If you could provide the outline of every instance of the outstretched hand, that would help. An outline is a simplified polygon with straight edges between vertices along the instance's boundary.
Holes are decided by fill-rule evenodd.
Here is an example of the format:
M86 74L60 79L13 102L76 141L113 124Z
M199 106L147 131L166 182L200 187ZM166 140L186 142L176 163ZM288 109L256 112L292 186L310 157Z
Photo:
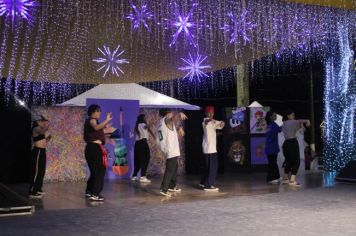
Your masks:
M112 120L113 116L112 118L112 114L113 113L109 112L106 117L106 121L108 122Z
M189 118L183 113L183 112L179 112L179 116L180 120L185 120Z

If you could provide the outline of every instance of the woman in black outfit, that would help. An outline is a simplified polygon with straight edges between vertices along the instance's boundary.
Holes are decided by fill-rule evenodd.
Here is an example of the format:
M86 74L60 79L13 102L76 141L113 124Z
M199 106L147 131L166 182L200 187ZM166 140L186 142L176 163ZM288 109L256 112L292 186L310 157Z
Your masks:
M30 164L31 168L30 173L30 184L29 193L30 198L41 198L44 193L42 189L43 181L45 175L46 167L46 150L47 142L51 139L51 135L48 134L49 123L47 119L42 116L35 116L32 128L33 147L32 152Z
M105 174L106 168L104 161L105 150L103 146L105 143L104 127L113 119L111 113L107 114L106 120L99 124L99 120L101 113L100 106L94 104L89 106L88 111L88 117L85 122L84 127L84 139L87 144L85 150L85 157L89 167L90 172L90 176L87 182L86 194L85 195L89 200L94 201L104 201L104 198L100 194L103 188Z
M153 133L149 128L145 119L145 115L144 114L140 114L137 118L136 125L135 124L136 141L134 147L134 172L132 178L133 181L138 181L142 183L150 183L151 181L146 177L146 173L150 158L150 150L148 144L148 134L150 133L155 140L155 136ZM141 169L141 177L139 178L136 176Z

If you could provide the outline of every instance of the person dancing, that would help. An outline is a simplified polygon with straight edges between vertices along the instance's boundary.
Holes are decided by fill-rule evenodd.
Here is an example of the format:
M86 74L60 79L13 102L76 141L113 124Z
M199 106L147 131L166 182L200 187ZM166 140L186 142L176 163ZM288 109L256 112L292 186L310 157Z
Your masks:
M265 119L267 124L266 138L265 149L265 155L266 153L268 159L268 163L267 182L271 184L279 184L280 182L280 177L279 168L277 164L277 157L280 150L279 148L278 139L278 135L282 130L282 128L278 126L276 122L274 121L277 119L277 115L275 112L269 111L266 115Z
M45 194L42 189L43 181L45 175L46 167L46 147L52 136L48 133L49 125L49 121L41 115L39 116L35 116L32 128L32 132L33 146L31 157L30 166L30 177L31 183L30 181L29 196L31 198L41 198Z
M174 114L172 110L168 109L162 109L158 112L162 118L160 121L158 129L158 142L162 151L166 158L166 166L165 171L160 189L160 194L168 197L172 196L170 192L181 192L181 189L177 188L177 178L178 162L178 158L180 155L180 149L179 145L178 134L181 136L184 136L184 131L182 127L179 127L177 130L173 120L177 117L181 120L186 120L187 116L181 112Z
M223 129L226 124L222 121L218 121L214 119L214 107L208 106L205 110L206 118L204 118L202 125L204 132L203 141L202 145L205 161L205 166L203 175L199 185L204 188L205 191L217 191L220 189L214 186L215 180L217 173L218 167L217 144L216 135L217 137L216 130L219 129Z
M103 145L105 144L105 138L104 129L107 124L112 120L112 114L108 113L105 120L101 123L99 123L99 119L101 115L101 110L99 105L94 104L89 106L87 114L89 115L84 124L84 139L86 143L85 152L85 156L90 172L90 176L87 182L86 192L85 196L91 201L104 201L104 198L100 194L103 188L106 169L106 151Z
M151 130L147 125L144 114L140 114L137 118L136 125L135 124L136 141L134 147L134 172L132 178L133 181L138 181L142 183L149 183L152 181L148 179L147 180L146 173L147 169L150 159L150 151L148 143L148 137L150 133L155 140L155 136ZM136 176L141 169L141 177L139 178Z
M295 120L295 114L293 110L288 110L286 114L288 119L284 123L282 129L285 139L285 140L282 146L284 157L285 155L285 168L284 172L285 172L282 182L285 184L289 184L291 186L298 187L302 186L296 181L296 177L300 164L300 159L299 144L296 135L297 131L301 129L304 123L306 127L310 127L310 120ZM289 178L289 174L291 174L290 180Z

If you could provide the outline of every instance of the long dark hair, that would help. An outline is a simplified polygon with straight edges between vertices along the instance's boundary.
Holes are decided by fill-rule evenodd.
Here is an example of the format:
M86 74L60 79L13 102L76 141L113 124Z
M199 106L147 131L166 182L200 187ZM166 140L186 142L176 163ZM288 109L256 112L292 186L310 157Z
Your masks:
M140 114L137 118L135 126L135 131L138 136L141 134L139 134L138 125L141 123L143 123L147 125L146 121L145 120L145 114Z
M274 112L272 111L268 111L266 114L265 118L267 125L271 124L273 121L271 118Z

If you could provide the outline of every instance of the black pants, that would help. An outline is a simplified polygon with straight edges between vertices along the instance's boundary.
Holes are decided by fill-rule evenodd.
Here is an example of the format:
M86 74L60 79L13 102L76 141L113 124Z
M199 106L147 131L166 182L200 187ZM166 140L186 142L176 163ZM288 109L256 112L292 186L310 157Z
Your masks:
M205 162L203 175L201 179L200 184L204 185L205 187L209 187L214 185L218 167L218 158L217 153L212 153L214 154L204 154L204 156Z
M162 189L165 193L168 189L173 189L176 187L177 181L178 157L173 157L175 158L168 158L166 161L166 167L163 179L161 186L161 191Z
M89 167L90 172L90 176L87 182L87 185L86 192L91 194L97 196L99 195L103 188L106 169L103 164L102 159L102 152L100 147L99 144L93 143L87 143L85 150L85 157Z
M298 171L300 164L300 159L299 146L298 142L296 138L292 139L289 139L285 140L282 147L284 156L285 156L285 173L288 174L291 172L292 175L296 175Z
M277 154L269 154L268 156L267 154L268 162L268 167L267 178L267 182L274 180L280 179L279 168L277 164Z
M29 193L31 194L35 194L40 191L42 191L43 180L45 175L46 165L46 150L47 149L34 147L32 151L30 165L30 186Z
M141 169L141 176L146 176L146 173L147 169L150 159L150 150L147 141L147 139L143 139L136 141L134 147L134 171L133 176L137 176L138 173Z

